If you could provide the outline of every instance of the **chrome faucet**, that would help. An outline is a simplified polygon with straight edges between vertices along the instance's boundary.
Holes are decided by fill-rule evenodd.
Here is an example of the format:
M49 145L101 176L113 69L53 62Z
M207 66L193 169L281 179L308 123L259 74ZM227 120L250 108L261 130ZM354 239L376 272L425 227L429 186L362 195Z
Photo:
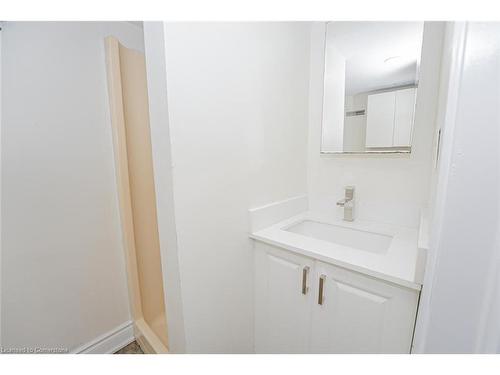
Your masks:
M345 198L338 201L336 204L344 208L344 220L352 222L354 219L354 213L353 215L354 207L354 190L355 190L354 186L346 186L345 189Z

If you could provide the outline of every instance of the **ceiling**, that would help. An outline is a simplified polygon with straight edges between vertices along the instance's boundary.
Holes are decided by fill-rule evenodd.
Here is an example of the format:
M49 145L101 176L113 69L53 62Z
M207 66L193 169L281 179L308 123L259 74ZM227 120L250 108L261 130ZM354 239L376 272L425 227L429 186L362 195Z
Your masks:
M418 80L417 74L420 61L423 27L423 22L329 22L327 26L326 49L328 59L328 49L335 49L346 59L346 95L352 95L394 87L415 84Z

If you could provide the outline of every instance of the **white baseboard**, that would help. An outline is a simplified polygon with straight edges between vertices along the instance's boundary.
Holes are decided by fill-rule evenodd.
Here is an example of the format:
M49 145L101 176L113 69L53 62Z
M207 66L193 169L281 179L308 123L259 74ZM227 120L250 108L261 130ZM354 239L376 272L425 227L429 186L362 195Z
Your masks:
M122 324L108 332L87 343L72 351L73 354L110 354L115 352L127 345L135 340L134 334L133 323L131 320Z

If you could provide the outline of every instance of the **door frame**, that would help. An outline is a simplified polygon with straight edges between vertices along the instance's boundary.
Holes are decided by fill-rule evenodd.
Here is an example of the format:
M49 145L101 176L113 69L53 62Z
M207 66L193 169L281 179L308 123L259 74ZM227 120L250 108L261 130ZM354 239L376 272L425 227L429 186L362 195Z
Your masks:
M155 334L144 319L141 302L141 296L137 263L130 185L126 141L126 136L121 77L120 58L119 52L120 44L117 38L110 36L105 39L105 52L107 76L111 121L115 167L123 245L124 247L130 305L132 317L134 324L134 335L145 353L169 353L168 349Z

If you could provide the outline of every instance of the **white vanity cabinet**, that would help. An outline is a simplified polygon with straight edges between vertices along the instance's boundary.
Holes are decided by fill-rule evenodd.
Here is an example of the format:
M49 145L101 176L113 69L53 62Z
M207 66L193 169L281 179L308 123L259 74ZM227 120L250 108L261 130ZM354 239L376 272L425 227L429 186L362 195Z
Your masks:
M416 95L416 88L408 88L394 91L391 91L368 95L367 112L366 147L373 148L400 147L410 147L412 134Z
M313 279L315 284L310 341L310 353L410 353L418 299L418 292L338 267L317 261ZM322 282L322 291L319 290Z
M307 353L310 325L310 307L313 299L310 285L313 266L313 260L290 252L260 243L256 243L257 248L255 276L256 280L256 291L255 302L256 306L255 317L256 348L258 353Z
M339 267L328 264L256 241L256 311L255 344L257 353L406 353L410 352L419 295L418 291L384 281Z

